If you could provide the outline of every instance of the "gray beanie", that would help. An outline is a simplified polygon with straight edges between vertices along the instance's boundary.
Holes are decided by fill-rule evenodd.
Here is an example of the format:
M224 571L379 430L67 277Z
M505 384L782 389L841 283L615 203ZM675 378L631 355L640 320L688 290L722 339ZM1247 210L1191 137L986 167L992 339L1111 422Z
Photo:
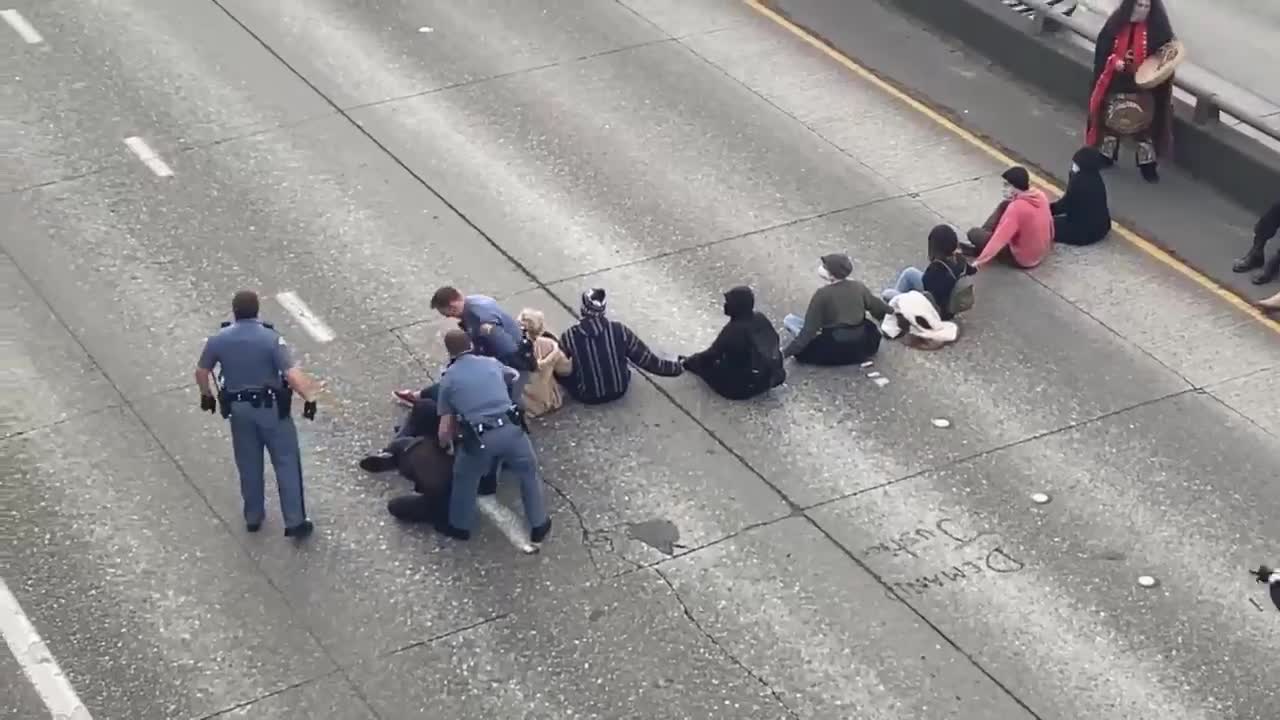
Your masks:
M853 268L852 262L847 255L838 253L821 256L820 261L823 266L832 277L836 279L846 279L851 275Z

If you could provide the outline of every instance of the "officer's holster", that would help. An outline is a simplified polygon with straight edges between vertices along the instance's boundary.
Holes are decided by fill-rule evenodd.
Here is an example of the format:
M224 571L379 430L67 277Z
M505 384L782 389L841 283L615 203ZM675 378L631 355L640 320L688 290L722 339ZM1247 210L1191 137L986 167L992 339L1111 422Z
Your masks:
M524 432L528 431L526 420L523 410L518 406L512 405L504 414L476 421L472 421L465 418L459 418L457 435L455 440L459 441L466 452L478 452L486 449L483 440L484 433L509 425L515 425L521 428Z

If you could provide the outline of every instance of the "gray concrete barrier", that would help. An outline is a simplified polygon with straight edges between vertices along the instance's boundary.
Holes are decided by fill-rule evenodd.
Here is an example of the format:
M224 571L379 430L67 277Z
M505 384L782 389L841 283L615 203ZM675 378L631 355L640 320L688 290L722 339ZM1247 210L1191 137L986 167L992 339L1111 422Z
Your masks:
M877 0L883 4L907 12L1001 65L1007 72L1062 101L1083 109L1087 104L1091 78L1092 59L1087 50L1035 33L1033 24L1020 14L1010 13L1003 4L989 0ZM1251 211L1260 214L1280 195L1280 155L1260 142L1219 121L1196 122L1190 105L1175 99L1174 163Z

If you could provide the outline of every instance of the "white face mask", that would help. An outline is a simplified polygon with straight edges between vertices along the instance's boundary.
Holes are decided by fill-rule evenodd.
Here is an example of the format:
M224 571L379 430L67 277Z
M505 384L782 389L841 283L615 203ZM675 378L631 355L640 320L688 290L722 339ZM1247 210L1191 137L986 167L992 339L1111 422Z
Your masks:
M1080 168L1077 163L1072 162L1070 173L1075 174L1079 172Z
M834 278L829 272L825 266L820 264L817 272L818 276L826 282L833 282Z
M1002 188L1003 198L1006 200L1013 200L1017 193L1017 190L1010 184L1006 182Z
M1148 18L1151 5L1149 0L1138 0L1134 7L1134 8L1131 18L1133 22L1143 22Z

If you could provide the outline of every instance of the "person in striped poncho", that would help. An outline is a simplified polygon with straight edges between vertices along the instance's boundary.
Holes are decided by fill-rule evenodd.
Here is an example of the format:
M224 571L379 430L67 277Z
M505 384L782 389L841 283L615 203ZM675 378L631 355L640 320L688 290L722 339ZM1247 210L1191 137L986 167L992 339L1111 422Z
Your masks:
M574 399L585 404L602 404L621 398L628 390L631 374L628 362L651 374L673 378L682 374L683 369L677 361L663 359L655 355L637 335L623 323L605 317L606 294L603 289L595 288L582 293L581 321L561 334L560 347L572 361L572 371L558 379Z

